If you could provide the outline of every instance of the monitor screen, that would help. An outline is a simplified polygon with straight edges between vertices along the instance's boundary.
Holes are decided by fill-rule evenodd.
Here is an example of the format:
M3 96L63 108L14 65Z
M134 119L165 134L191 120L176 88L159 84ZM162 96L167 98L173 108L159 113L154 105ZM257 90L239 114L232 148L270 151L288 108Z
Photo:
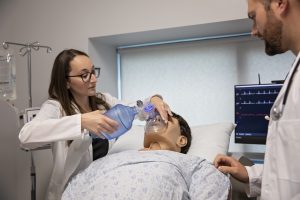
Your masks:
M235 97L235 122L237 125L235 129L235 143L254 144L266 144L266 139L269 121L264 118L267 114L269 117L270 110L283 84L257 84L255 85L235 85L234 89Z

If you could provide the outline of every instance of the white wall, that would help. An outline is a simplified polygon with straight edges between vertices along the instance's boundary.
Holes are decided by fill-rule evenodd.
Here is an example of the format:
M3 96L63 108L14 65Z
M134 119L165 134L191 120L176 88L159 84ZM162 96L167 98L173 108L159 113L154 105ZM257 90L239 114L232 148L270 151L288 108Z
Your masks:
M88 51L88 38L102 36L144 31L201 24L246 18L246 2L238 0L229 0L225 1L215 0L188 0L184 1L180 0L125 0L121 1L117 0L90 0L86 1L78 0L54 0L50 1L42 0L0 0L0 42L8 41L24 43L38 41L43 45L50 45L54 51L49 55L42 49L38 52L32 51L32 86L33 106L40 106L43 101L48 97L47 92L52 64L55 57L60 51L66 48L75 48ZM18 97L15 103L16 107L21 111L28 106L27 67L27 60L23 57L17 56L17 93ZM28 179L29 169L29 165L28 154L19 153L17 162L26 165L18 164L17 170L21 173L17 175L23 180L17 180L19 186L17 190L19 199L30 199L30 183ZM103 70L107 69L107 75L112 77L105 77L101 82L101 90L110 92L116 96L116 81L113 58L109 58L110 61L97 62L104 63ZM17 188L12 188L12 190L6 192L15 192ZM19 47L12 47L18 53ZM43 199L42 193L36 199Z
M127 0L123 1L111 0L91 0L84 2L80 0L66 0L62 1L58 0L51 1L41 0L2 0L0 3L0 41L26 42L38 41L42 44L51 46L53 50L53 54L46 54L42 49L38 52L32 52L33 88L33 104L39 106L47 97L47 91L51 67L55 56L64 48L77 48L86 51L88 50L88 38L92 37L160 29L173 27L177 27L245 18L246 16L246 2L238 0L223 1L211 0L189 0L185 1L179 0L166 0L162 1L158 0L149 1L145 0ZM27 107L27 79L26 58L19 58L18 61L19 66L17 70L18 75L17 84L18 99L16 102L17 107L22 108ZM17 52L19 48L15 48Z

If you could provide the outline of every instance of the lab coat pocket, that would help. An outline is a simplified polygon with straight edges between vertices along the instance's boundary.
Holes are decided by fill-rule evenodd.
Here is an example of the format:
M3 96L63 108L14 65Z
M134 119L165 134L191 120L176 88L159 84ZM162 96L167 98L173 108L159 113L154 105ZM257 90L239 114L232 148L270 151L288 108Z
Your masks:
M299 172L300 166L300 121L299 119L292 119L288 120L279 120L277 130L278 130L276 142L276 151L278 172L278 177L282 179L289 180L295 182L300 182L300 174Z

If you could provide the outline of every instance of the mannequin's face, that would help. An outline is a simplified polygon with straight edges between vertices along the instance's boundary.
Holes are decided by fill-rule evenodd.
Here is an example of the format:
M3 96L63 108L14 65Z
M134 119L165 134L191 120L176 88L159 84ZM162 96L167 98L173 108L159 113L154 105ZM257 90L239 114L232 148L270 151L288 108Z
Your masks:
M181 151L181 147L184 147L187 143L187 139L185 136L181 135L179 123L177 119L169 116L169 120L167 125L166 128L156 133L147 133L146 131L144 138L144 150L169 150L179 152Z

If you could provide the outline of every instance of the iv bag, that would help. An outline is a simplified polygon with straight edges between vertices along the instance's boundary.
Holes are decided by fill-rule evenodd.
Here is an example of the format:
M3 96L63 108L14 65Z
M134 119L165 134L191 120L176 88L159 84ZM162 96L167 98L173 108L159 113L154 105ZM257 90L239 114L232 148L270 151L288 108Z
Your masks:
M15 100L16 98L16 69L14 55L7 51L3 51L5 52L0 52L0 98L6 100Z

